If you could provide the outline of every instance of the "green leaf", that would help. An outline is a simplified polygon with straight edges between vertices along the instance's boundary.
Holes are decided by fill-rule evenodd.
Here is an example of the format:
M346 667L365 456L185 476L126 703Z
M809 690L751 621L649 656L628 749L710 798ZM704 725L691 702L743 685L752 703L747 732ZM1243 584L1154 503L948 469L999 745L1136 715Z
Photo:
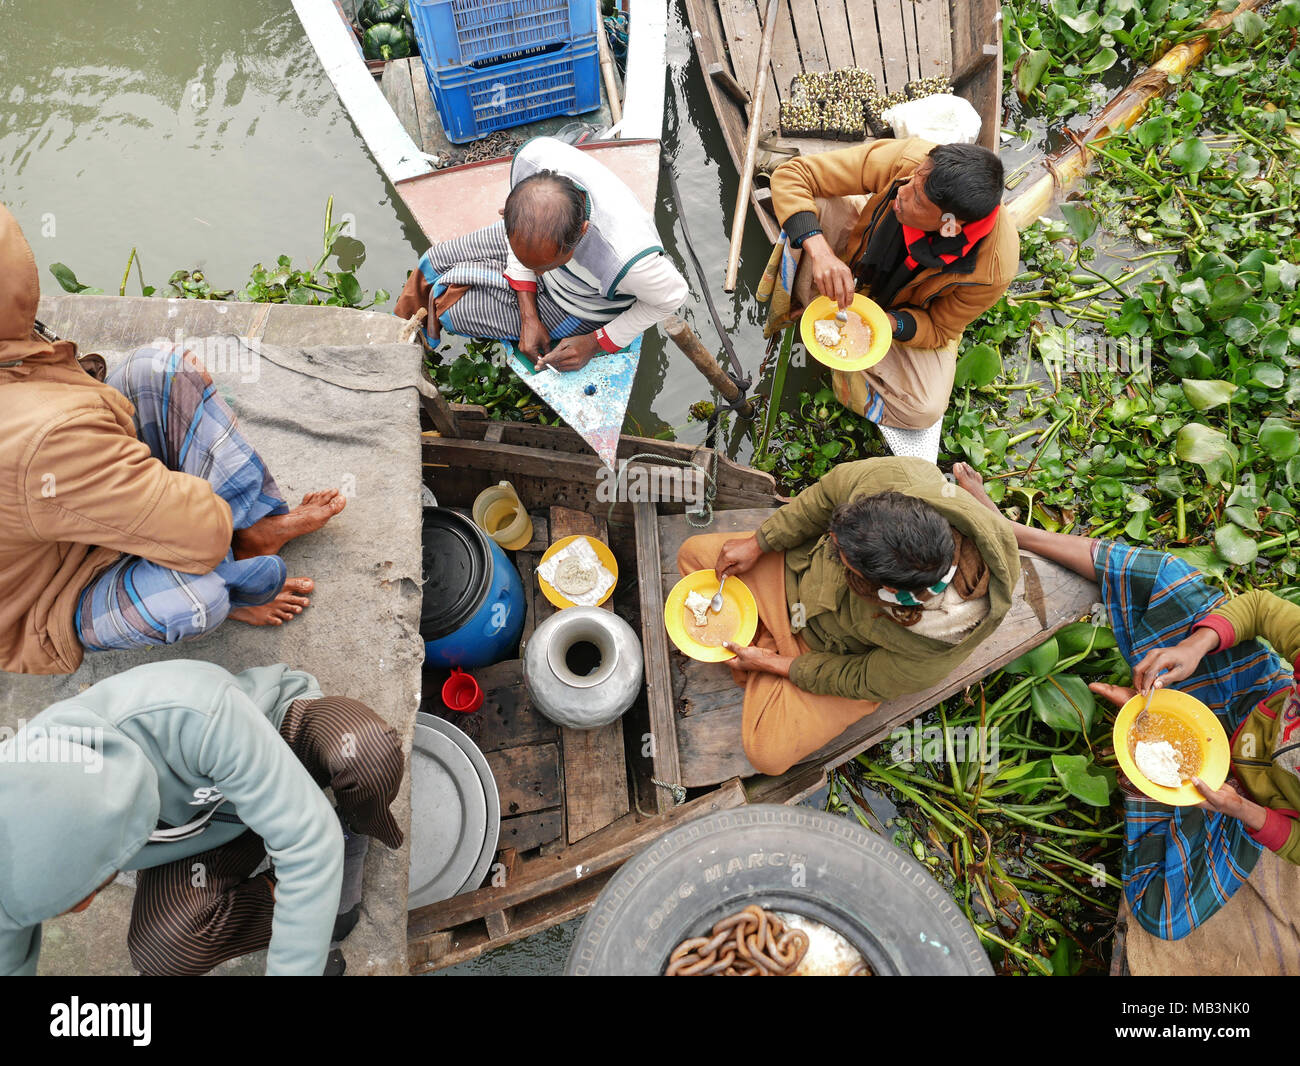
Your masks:
M1107 47L1099 50L1081 69L1081 76L1094 76L1112 67L1118 61L1118 52L1113 48Z
M1225 323L1223 329L1226 336L1236 343L1243 346L1247 344L1258 336L1258 329L1253 322L1243 317L1233 317Z
M1155 483L1157 489L1170 498L1176 498L1185 495L1187 491L1181 476L1176 467L1163 467L1157 472Z
M1100 220L1098 214L1090 206L1074 203L1063 203L1061 207L1061 212L1077 243L1084 243L1096 230Z
M348 306L355 306L361 302L362 292L360 284L352 273L348 272L335 275L336 281L336 289Z
M1184 379L1181 383L1183 391L1192 407L1198 411L1205 411L1230 401L1237 390L1237 386L1230 382L1215 380Z
M1170 554L1180 558L1206 575L1220 580L1226 576L1228 567L1211 548L1201 546L1186 548L1173 548L1169 549Z
M1103 651L1117 646L1113 632L1108 626L1095 626L1088 622L1075 622L1064 627L1056 633L1056 639L1061 657L1078 654L1091 647L1093 652Z
M1024 100L1034 91L1051 61L1051 52L1046 49L1034 49L1023 53L1015 62L1012 73L1013 83L1019 96Z
M1060 657L1058 640L1054 637L1010 662L1005 669L1010 673L1018 675L1031 675L1045 678L1055 667Z
M1252 290L1247 283L1234 275L1224 275L1214 279L1210 287L1209 313L1213 318L1221 320L1233 314L1252 296Z
M1106 806L1110 790L1109 782L1103 774L1096 772L1090 756L1053 754L1051 762L1057 777L1068 792L1089 805L1099 807Z
M1170 151L1170 159L1187 173L1195 174L1205 169L1211 158L1210 150L1199 137L1191 137L1176 144Z
M978 388L990 384L998 377L1002 369L1001 357L997 349L988 344L978 344L965 353L958 361L956 366L954 387L962 387L967 385Z
M56 262L51 264L49 269L63 289L67 292L77 294L101 294L102 290L89 287L79 282L72 270L64 264Z
M1242 36L1247 43L1253 43L1265 32L1267 25L1262 17L1256 11L1246 11L1236 16L1232 21L1234 31Z
M1281 368L1271 363L1256 363L1251 368L1250 382L1269 389L1281 388L1285 381L1285 374ZM1274 352L1265 350L1269 340L1275 335L1280 334L1284 345L1287 343L1286 330L1278 330L1265 338L1265 342L1261 346L1261 353L1274 356Z
M1083 680L1074 674L1049 675L1033 687L1030 694L1031 705L1035 714L1044 724L1056 730L1085 733L1090 730L1096 708L1095 699Z
M1240 566L1248 565L1254 561L1258 554L1258 547L1255 541L1234 524L1227 524L1216 529L1214 538L1217 552L1227 562Z
M1214 480L1227 481L1238 457L1238 451L1223 432L1200 423L1188 423L1179 430L1175 443L1175 453L1180 460L1194 463L1203 467L1208 477Z
M1046 758L1023 763L999 775L999 779L1005 780L1009 783L1016 783L1015 791L1019 796L1027 801L1031 800L1041 792L1044 787L1053 783L1055 778L1050 760Z
M1136 138L1143 147L1149 149L1157 145L1168 143L1172 138L1172 122L1168 116L1161 115L1146 120L1137 126L1134 131Z
M1094 11L1086 11L1077 15L1069 16L1057 13L1062 22L1081 35L1087 35L1097 29L1101 21L1101 15Z
M1288 423L1282 419L1270 416L1261 423L1258 437L1261 448L1276 462L1285 462L1300 452L1300 433Z

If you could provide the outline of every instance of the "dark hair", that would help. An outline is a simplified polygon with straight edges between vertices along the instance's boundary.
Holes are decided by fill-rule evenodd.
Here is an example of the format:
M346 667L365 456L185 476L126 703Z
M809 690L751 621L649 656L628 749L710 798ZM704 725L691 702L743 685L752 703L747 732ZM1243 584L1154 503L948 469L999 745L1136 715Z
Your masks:
M971 144L936 145L929 153L932 168L925 181L926 197L944 212L951 212L963 223L978 221L991 213L1000 202L1003 194L1004 168L998 156L987 148Z
M830 519L830 531L834 534L840 550L853 568L874 584L914 592L922 591L941 580L952 566L955 543L949 523L936 509L924 501L896 492L886 492L878 495L861 497L837 507Z
M570 252L582 238L582 227L587 218L587 195L573 180L552 171L542 170L524 179L512 188L505 202L504 220L507 236L526 234L552 243L562 252Z

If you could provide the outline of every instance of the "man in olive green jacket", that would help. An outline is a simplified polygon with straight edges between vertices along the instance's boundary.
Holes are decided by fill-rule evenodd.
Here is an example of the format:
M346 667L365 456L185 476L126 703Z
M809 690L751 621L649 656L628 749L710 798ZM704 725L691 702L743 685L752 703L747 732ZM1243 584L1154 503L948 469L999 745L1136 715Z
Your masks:
M944 679L996 628L1009 609L1020 569L1014 534L1005 523L922 459L897 457L842 464L773 515L755 533L735 539L718 533L689 539L677 560L683 573L712 567L719 575L741 575L757 600L761 627L751 647L726 646L737 654L731 665L746 688L742 739L747 756L759 772L778 774L821 747L884 700L922 690Z

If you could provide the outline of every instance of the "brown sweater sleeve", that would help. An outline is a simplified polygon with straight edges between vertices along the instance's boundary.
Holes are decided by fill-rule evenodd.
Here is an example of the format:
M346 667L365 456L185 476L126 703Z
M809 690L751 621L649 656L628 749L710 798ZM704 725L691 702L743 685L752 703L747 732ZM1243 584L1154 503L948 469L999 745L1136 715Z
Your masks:
M205 573L217 566L229 549L233 530L230 507L205 479L169 470L139 439L127 434L105 409L86 408L61 421L46 433L25 471L25 491L28 523L38 539L96 545L138 556L185 573Z

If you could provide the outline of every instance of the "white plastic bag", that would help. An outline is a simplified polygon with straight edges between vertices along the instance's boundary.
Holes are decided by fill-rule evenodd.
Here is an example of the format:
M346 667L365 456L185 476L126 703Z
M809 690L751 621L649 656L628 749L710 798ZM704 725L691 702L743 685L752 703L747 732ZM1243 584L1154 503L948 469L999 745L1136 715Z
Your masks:
M937 94L896 105L884 111L882 117L900 139L916 136L941 144L954 143L977 143L982 123L979 115L971 103L962 97L946 94Z

